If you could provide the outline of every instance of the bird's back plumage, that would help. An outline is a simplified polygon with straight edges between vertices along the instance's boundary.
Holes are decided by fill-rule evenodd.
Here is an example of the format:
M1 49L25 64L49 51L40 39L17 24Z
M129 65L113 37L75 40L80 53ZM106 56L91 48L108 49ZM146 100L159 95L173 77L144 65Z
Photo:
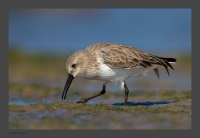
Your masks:
M159 77L158 68L157 70L156 66L164 66L169 76L169 72L168 68L169 66L172 70L173 68L170 63L171 62L176 62L176 59L172 58L165 58L156 56L142 51L130 46L122 44L117 44L101 42L102 43L97 43L89 46L85 49L91 52L98 51L99 55L103 59L104 63L105 64L112 68L124 69L139 68L151 68L153 65L155 68L154 72L155 71L157 76Z

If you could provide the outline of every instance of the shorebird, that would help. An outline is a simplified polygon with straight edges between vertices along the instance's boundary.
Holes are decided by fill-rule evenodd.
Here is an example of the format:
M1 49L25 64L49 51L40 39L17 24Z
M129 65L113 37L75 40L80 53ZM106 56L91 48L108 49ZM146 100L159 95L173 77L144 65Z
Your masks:
M81 77L87 79L104 81L102 89L100 93L76 102L77 103L85 103L89 100L102 95L106 93L106 84L109 82L118 82L121 84L121 88L125 90L125 96L124 105L127 105L129 90L126 84L125 80L131 77L137 77L144 76L150 70L154 70L159 79L159 74L158 67L164 67L170 77L168 67L174 70L170 63L176 63L176 58L165 58L153 55L142 51L130 46L123 44L116 44L112 43L100 42L101 43L96 43L89 46L84 50L77 51L69 57L66 63L66 68L68 72L68 77L64 88L63 93L61 98L65 100L66 99L66 95L71 83L75 77Z

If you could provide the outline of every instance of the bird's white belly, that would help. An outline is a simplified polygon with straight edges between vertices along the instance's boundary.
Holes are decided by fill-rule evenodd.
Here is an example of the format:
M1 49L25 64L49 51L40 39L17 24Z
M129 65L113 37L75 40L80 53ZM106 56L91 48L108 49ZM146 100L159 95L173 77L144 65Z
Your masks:
M146 69L148 68L135 68L125 69L121 69L111 68L105 64L101 64L101 67L99 71L98 69L98 76L96 76L96 79L100 80L111 81L123 81L128 78L134 76L138 77L146 75L147 71L150 69L156 68L154 67Z

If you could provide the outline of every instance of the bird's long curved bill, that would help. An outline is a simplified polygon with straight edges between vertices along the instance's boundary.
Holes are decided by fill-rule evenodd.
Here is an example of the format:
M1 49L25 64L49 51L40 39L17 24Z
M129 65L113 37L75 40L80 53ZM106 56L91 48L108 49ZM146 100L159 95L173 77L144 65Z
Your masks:
M73 75L69 74L68 73L68 77L63 91L62 98L63 99L65 100L66 99L66 95L71 83L74 78Z

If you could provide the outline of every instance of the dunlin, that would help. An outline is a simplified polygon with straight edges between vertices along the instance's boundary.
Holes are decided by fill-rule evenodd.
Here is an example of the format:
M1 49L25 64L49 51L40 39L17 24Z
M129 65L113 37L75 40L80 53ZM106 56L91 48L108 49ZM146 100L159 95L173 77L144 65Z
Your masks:
M71 55L68 59L66 63L66 68L68 71L68 77L62 95L62 99L65 99L68 90L72 81L76 77L81 77L87 79L96 80L100 80L104 81L103 87L100 93L87 98L84 98L76 103L85 103L91 99L99 96L105 94L106 90L106 84L109 82L118 82L121 84L121 88L125 90L125 96L124 105L127 105L128 96L129 92L128 88L125 82L125 80L131 77L138 77L146 75L147 71L154 70L159 79L159 74L158 67L164 67L170 76L168 67L173 68L170 63L175 63L177 59L173 58L165 58L156 56L142 51L130 46L122 44L118 44L101 42L99 43L93 44L89 46L84 50L80 50Z

